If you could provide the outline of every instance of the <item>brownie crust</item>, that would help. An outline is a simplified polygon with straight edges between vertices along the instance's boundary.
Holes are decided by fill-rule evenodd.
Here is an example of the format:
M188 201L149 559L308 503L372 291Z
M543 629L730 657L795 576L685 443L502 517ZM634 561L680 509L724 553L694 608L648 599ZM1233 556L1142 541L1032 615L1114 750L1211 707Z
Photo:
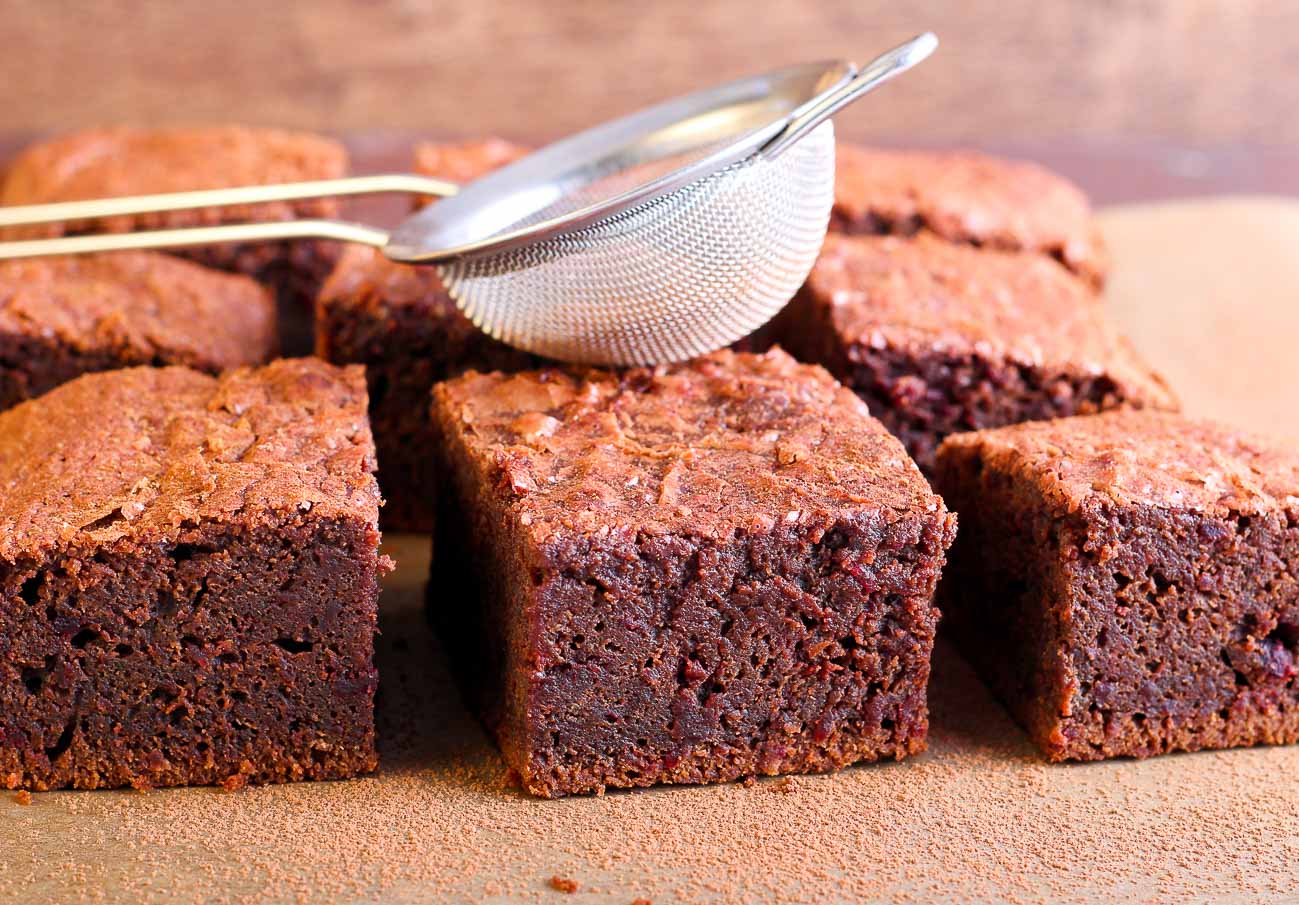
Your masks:
M264 782L348 777L375 768L373 698L378 679L372 661L379 576L386 564L378 552L377 499L362 373L303 358L213 378L185 368L138 368L84 376L0 415L0 479L8 489L0 518L0 787L33 789Z
M487 337L460 312L433 268L396 264L369 248L348 247L316 300L316 355L335 363L356 363L365 365L370 397L370 416L378 452L380 483L387 501L382 516L386 530L432 531L434 517L435 473L432 456L433 437L427 402L433 384L467 370L517 370L537 365L538 359ZM522 154L524 149L496 139L459 145L425 144L417 148L417 169L425 174L463 183Z
M884 150L840 144L837 148L835 201L830 229L847 233L908 236L924 230L951 242L1001 250L1031 252L1053 258L1095 289L1103 285L1108 265L1106 251L1086 196L1071 182L1031 162L996 158L970 151L938 152Z
M434 388L442 482L429 604L472 700L528 791L545 797L623 787L733 780L750 775L833 770L853 762L897 758L923 750L927 731L926 686L937 614L931 597L956 525L897 442L824 372L775 350L760 357L722 352L673 368L622 372L546 370L512 375L470 373Z
M0 205L36 204L119 196L339 178L348 174L348 154L341 142L311 133L238 126L151 128L117 127L76 132L29 147L14 159L0 188ZM272 288L283 307L285 351L294 354L310 352L311 329L306 317L315 295L342 250L336 241L303 239L278 242L232 243L177 250L173 253L218 269L249 275ZM22 227L22 235L50 235L192 227L234 222L260 222L315 218L338 219L341 205L336 197L106 218L90 222Z
M1088 760L1299 740L1299 454L1219 425L1165 413L1121 411L954 436L940 448L935 485L961 516L962 530L941 589L945 628L1050 760Z
M771 327L770 336L801 359L820 363L860 395L928 474L938 445L948 434L1020 422L1101 411L1120 406L1176 409L1177 398L1110 323L1088 286L1040 256L1023 252L1000 252L949 243L926 233L911 238L830 235L804 287Z
M222 273L165 255L143 252L119 252L110 254L0 262L0 408L9 408L84 373L141 365L182 365L212 373L244 365L262 364L274 356L278 347L275 304L268 291L247 277Z

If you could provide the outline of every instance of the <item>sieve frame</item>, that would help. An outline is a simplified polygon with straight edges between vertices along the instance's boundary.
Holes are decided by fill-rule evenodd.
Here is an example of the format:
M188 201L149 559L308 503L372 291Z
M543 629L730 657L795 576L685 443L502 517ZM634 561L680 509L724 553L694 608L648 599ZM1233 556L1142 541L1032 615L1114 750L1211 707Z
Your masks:
M429 206L397 225L383 250L390 259L412 264L432 264L501 252L579 230L665 196L752 157L855 80L859 69L852 63L840 60L797 65L740 79L660 103L556 142L471 182L454 195ZM618 171L631 162L698 154L686 164L564 214L531 223L526 219L563 197L592 183L592 175Z

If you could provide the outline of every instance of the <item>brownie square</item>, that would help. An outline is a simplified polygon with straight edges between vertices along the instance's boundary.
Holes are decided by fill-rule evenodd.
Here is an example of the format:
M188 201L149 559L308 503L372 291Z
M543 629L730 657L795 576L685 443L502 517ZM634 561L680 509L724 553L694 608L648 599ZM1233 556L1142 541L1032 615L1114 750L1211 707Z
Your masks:
M243 365L261 364L273 357L278 347L275 305L269 292L249 277L218 272L171 256L144 252L120 252L104 255L45 258L0 262L0 408L8 408L84 373L138 365L182 365L213 373Z
M0 190L0 205L23 205L130 195L338 178L348 174L348 154L341 143L317 134L235 126L146 129L125 127L80 131L29 147L14 159ZM176 250L176 254L219 269L247 274L272 287L280 300L285 351L297 355L311 351L310 304L341 248L335 241L298 239L278 242L235 243ZM110 218L67 226L70 233L187 227L232 222L252 222L339 217L339 199L323 198ZM25 234L57 235L65 230L63 223L23 228Z
M858 761L898 758L923 750L927 731L926 688L937 613L931 599L956 523L894 438L825 372L774 350L762 356L721 352L679 366L627 371L538 370L513 375L469 373L433 389L441 487L429 605L472 701L527 791L545 797L655 784L727 781L750 775L826 771Z
M432 384L471 368L481 370L515 370L534 366L539 360L485 336L460 312L433 268L398 264L367 248L348 248L318 296L316 320L316 354L332 362L365 364L369 387L371 420L378 452L380 483L387 501L381 518L387 530L431 531L433 522L434 474L428 400ZM417 150L417 170L462 183L523 153L521 148L496 140L455 145L422 144Z
M1299 740L1299 453L1221 426L1166 413L1121 411L953 436L939 450L936 486L961 517L961 533L942 587L944 627L1050 760L1085 760Z
M932 469L937 445L951 433L1129 406L1176 409L1176 397L1109 322L1090 288L1050 260L1034 253L993 251L947 242L925 232L910 238L830 235L804 287L770 328L770 335L801 359L821 364L865 399L874 415L899 437L926 474Z
M842 144L837 147L835 200L831 221L832 230L849 233L912 235L922 229L953 242L1003 250L1032 252L1054 258L1094 288L1103 285L1108 265L1106 251L1086 196L1071 182L1034 163L998 158L967 151L941 152L883 150Z
M339 369L313 359L296 359L213 377L185 368L137 368L85 375L0 415L0 595L0 787L36 789L263 782L347 777L375 768L373 701L378 678L372 663L379 575L387 566L378 551L378 497L361 368Z

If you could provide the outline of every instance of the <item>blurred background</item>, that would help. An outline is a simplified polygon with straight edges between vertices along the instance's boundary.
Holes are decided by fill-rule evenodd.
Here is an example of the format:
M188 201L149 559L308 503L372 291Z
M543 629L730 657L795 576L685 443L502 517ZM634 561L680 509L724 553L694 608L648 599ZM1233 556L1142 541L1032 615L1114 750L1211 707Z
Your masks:
M499 135L529 141L546 140L680 92L792 62L839 56L861 60L921 30L935 30L944 44L934 59L836 120L843 136L892 145L969 146L1042 158L1078 179L1103 200L1228 191L1299 192L1299 4L1285 0L984 0L819 0L658 0L551 0L544 2L413 0L284 0L264 3L191 0L0 0L0 20L7 35L0 73L5 92L1 132L11 145L24 137L108 122L179 123L232 120L309 128L349 135Z

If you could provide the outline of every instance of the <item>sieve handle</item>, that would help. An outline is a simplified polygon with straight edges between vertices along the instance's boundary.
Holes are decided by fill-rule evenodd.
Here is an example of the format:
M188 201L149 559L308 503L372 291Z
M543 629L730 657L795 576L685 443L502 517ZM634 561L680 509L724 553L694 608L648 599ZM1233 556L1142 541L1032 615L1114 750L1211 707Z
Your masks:
M418 194L445 197L458 191L455 184L414 174L384 174L336 179L135 196L23 206L0 207L0 228L64 222L90 221L110 217L321 198L390 193ZM382 247L387 244L388 232L366 225L319 219L301 219L115 233L105 233L0 242L0 260L121 250L187 247L235 242L252 242L310 238L332 239Z
M318 198L391 193L423 194L444 197L455 194L458 187L451 182L410 174L382 174L337 179L180 192L34 205L0 207L0 227L98 219L110 217Z
M383 248L387 243L389 232L373 227L339 221L305 219L257 223L226 224L208 227L199 227L117 233L103 233L28 240L0 241L0 260L127 250L191 247L237 242L253 242L308 238L347 241Z
M865 65L848 81L825 94L787 124L785 128L767 143L759 152L772 160L839 110L929 57L938 46L938 39L932 32L926 32L884 53Z

